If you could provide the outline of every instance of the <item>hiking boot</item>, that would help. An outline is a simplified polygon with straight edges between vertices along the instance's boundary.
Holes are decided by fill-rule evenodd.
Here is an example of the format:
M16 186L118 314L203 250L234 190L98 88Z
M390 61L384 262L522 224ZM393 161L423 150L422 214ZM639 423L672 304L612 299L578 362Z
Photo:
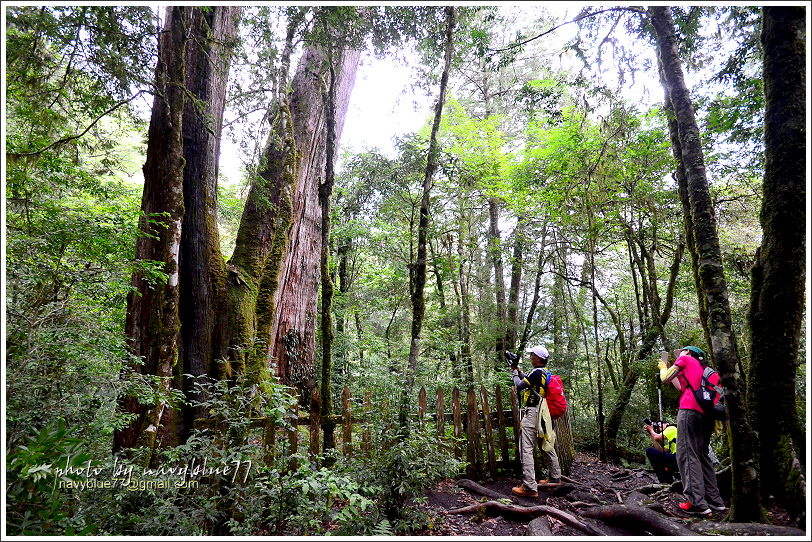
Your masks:
M709 516L712 512L710 508L702 508L693 506L690 502L686 501L687 502L679 503L679 508L687 513L704 517Z
M724 504L720 505L709 504L709 508L714 511L721 512L728 510Z
M561 485L562 483L561 479L557 478L549 478L551 479L546 479L538 480L538 484L548 486Z
M523 482L520 486L514 487L512 489L513 494L524 497L534 498L538 498L538 491L530 490Z

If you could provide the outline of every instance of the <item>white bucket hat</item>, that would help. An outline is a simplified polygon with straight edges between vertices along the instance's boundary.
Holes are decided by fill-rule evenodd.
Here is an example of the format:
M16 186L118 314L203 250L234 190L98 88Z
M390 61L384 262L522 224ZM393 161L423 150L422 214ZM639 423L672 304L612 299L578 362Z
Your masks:
M535 346L526 350L527 353L534 353L543 360L547 360L549 357L549 353L547 349L543 346L539 345L540 346Z

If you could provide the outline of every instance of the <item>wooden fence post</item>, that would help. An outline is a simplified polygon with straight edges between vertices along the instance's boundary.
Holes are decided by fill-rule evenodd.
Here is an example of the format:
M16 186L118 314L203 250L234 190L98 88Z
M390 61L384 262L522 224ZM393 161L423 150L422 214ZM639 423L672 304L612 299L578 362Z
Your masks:
M287 433L289 445L288 452L288 456L290 459L289 466L290 470L296 470L298 467L298 462L296 455L298 452L298 439L299 435L298 428L298 420L299 412L298 401L293 406L292 428Z
M263 429L262 445L264 452L263 459L266 466L272 466L274 462L276 434L276 428L274 423L271 419L266 419Z
M418 423L419 431L422 432L425 430L425 418L427 407L427 393L425 387L421 386L419 393L418 400Z
M312 459L318 456L320 451L320 434L321 412L321 397L319 389L312 390L311 400L309 433L310 437L309 450Z
M509 461L509 452L506 431L506 419L504 413L503 400L501 391L502 387L498 383L495 387L495 391L497 415L499 438L502 462L507 465Z
M476 402L476 395L473 385L468 387L467 394L466 434L467 440L466 455L468 464L467 473L469 477L476 480L480 478L481 474L481 458L482 454L479 427L479 415Z
M461 439L462 439L463 429L461 409L460 398L460 392L459 388L455 386L452 391L452 405L454 429L454 435L455 439L454 446L455 456L458 460L462 458Z
M348 457L352 455L352 422L351 393L347 385L345 385L342 391L342 417L343 415L342 450L343 454Z
M441 388L437 388L436 393L436 405L435 409L436 415L436 428L438 439L442 440L445 436L444 421L444 396L443 392Z
M480 388L480 393L482 405L482 411L484 426L484 433L488 462L489 472L492 479L496 477L497 474L495 452L493 438L493 430L487 391L483 384Z

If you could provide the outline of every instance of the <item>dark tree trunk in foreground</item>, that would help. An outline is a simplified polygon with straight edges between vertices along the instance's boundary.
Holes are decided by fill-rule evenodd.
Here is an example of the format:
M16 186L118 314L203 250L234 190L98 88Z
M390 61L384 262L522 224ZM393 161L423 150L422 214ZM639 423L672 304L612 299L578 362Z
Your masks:
M183 173L184 169L182 123L185 100L184 95L186 27L190 20L193 9L188 7L168 7L165 27L160 37L156 70L156 90L150 123L146 162L143 168L144 184L141 208L143 213L139 229L148 234L137 238L135 260L152 260L162 263L161 271L167 275L165 282L151 282L140 272L132 277L133 291L129 294L125 330L131 353L144 363L130 365L134 372L162 378L161 393L168 393L174 369L178 360L178 335L180 326L178 310L179 296L179 252L183 214ZM148 452L142 463L149 464L162 418L168 407L167 398L163 397L153 404L141 404L136 397L127 397L119 404L122 410L135 416L128 426L115 433L114 450L143 446Z
M156 228L144 222L141 229L157 234L157 238L143 237L137 240L136 258L162 261L169 278L162 288L148 287L140 275L134 276L134 285L141 295L132 295L128 303L127 332L134 354L143 357L146 363L137 369L143 374L164 377L163 391L168 394L170 387L183 389L191 400L199 399L183 375L218 374L214 360L225 357L218 319L224 308L225 268L221 254L216 221L217 210L216 187L222 117L230 60L230 43L235 37L240 8L227 7L208 10L172 8L167 14L167 30L159 41L160 55L156 78L159 93L154 104L149 136L142 207L146 217L162 211L167 228ZM134 398L127 398L122 405L123 410L140 417L114 437L116 449L143 446L150 450L159 444L176 444L187 437L195 418L208 415L192 407L177 409L160 399L156 405L145 407ZM158 349L160 362L155 364L149 349ZM147 421L141 414L150 411Z
M435 108L435 113L429 142L419 215L418 240L416 260L410 264L410 294L412 309L411 339L406 378L400 410L400 424L402 429L407 429L407 410L415 377L417 373L422 327L425 310L424 288L426 281L427 238L428 234L430 194L434 175L437 168L439 151L437 141L437 133L440 125L453 52L453 34L456 21L456 12L454 7L446 7L445 53L444 66L440 82L439 96Z
M700 138L693 107L684 79L670 7L649 7L649 14L655 30L660 60L662 64L666 90L669 94L676 121L682 155L676 158L682 161L685 170L693 225L693 233L698 255L698 274L707 305L712 354L719 371L722 385L726 388L729 444L732 462L733 486L730 518L737 521L760 520L763 515L758 484L755 437L746 415L744 396L744 381L738 371L739 361L736 338L734 334L713 206L708 187Z
M217 225L217 187L220 147L226 91L231 58L230 49L236 34L241 7L223 7L206 11L195 9L191 21L191 33L198 37L187 46L186 88L196 101L187 100L184 113L183 132L185 165L184 172L184 212L180 256L180 277L181 371L176 371L176 377L183 378L183 390L189 400L199 400L191 381L185 375L218 377L219 368L214 361L227 358L228 353L218 320L225 308L226 272ZM187 407L175 424L180 440L186 440L195 419L209 416L203 407Z
M319 204L319 186L325 170L326 111L322 95L329 68L326 51L321 47L309 46L303 55L293 81L290 113L293 119L298 163L292 198L291 230L288 236L288 250L274 256L280 256L278 279L269 309L272 315L268 340L272 362L276 364L276 373L285 384L296 387L302 394L301 401L309 401L309 396L316 383L313 365L320 271L319 262L321 251L321 208ZM360 56L359 50L346 49L335 56L336 82L335 107L336 141L340 139Z
M334 163L336 136L335 131L335 71L332 65L332 53L328 57L330 63L329 72L328 87L325 98L326 116L326 152L325 177L319 188L319 200L322 218L321 225L321 243L320 266L322 299L321 312L322 360L321 388L322 413L328 421L324 422L323 452L335 448L334 430L335 425L328 417L333 414L332 388L333 366L333 347L334 335L332 317L332 306L334 289L329 270L330 203L334 182Z
M805 477L802 467L806 444L804 432L798 420L796 386L800 341L805 303L805 195L807 190L805 113L806 67L804 37L805 7L764 7L761 39L764 52L765 123L765 168L762 205L760 217L763 235L752 272L752 288L749 318L751 341L750 385L747 400L752 422L759 436L760 480L763 494L775 494L796 516L805 510Z

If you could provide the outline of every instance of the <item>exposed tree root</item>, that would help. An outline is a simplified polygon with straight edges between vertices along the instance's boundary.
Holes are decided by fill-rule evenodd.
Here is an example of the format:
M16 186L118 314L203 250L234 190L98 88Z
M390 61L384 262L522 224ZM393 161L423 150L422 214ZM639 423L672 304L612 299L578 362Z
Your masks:
M677 523L667 520L657 513L642 506L611 505L583 509L580 514L585 517L597 519L607 523L633 529L642 533L645 531L654 535L679 536L688 536L695 535L695 532Z
M514 496L502 494L502 493L487 488L469 479L462 479L457 482L457 486L458 486L467 490L496 500L501 499L508 499L516 504L519 500Z
M721 522L701 521L693 524L692 528L696 533L708 535L741 536L806 536L805 531L793 527L754 523L731 523Z
M475 504L460 508L449 510L447 514L471 514L481 512L491 515L502 515L520 519L535 518L542 515L547 515L555 518L571 527L579 530L588 535L597 536L606 535L603 531L582 521L575 516L571 514L550 506L542 505L527 507L511 505L506 505L496 501L487 501L489 502Z

